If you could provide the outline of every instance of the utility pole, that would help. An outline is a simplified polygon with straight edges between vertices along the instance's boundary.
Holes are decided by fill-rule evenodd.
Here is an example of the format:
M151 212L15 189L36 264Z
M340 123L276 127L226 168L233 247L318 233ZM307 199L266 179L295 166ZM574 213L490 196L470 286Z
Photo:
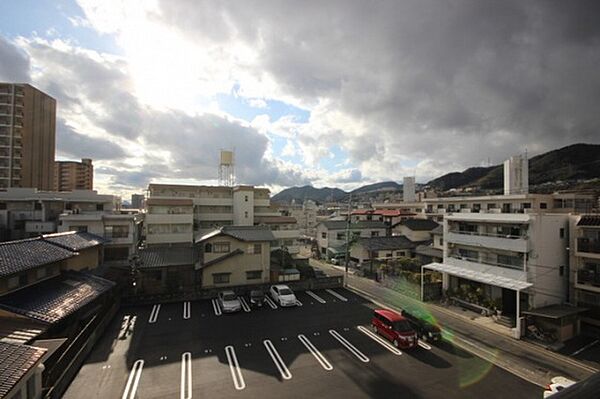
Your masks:
M346 286L349 284L347 283L348 277L349 258L350 244L350 235L351 213L351 196L350 194L348 201L348 209L346 229L346 234L345 263L345 274L344 281Z

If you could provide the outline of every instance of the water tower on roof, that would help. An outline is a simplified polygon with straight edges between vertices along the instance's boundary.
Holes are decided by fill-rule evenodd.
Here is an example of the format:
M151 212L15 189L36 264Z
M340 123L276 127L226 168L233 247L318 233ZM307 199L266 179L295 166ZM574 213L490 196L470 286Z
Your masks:
M233 187L235 183L234 162L234 151L221 149L220 153L219 174L219 185L224 186Z

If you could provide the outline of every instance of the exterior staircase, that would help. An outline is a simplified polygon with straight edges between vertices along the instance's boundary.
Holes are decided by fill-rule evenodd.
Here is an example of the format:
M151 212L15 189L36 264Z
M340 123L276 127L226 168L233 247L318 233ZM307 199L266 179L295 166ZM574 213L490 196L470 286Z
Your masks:
M502 315L495 318L495 322L506 327L510 328L514 328L516 324L515 321L514 317L510 316Z

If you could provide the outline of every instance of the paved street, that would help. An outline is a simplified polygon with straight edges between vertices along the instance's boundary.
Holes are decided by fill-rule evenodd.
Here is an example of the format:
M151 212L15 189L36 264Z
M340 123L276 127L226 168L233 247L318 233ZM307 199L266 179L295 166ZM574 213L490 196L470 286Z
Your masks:
M196 398L252 398L325 397L346 398L375 397L432 398L540 398L542 389L448 343L432 346L425 344L415 349L399 352L376 336L369 334L359 327L368 325L375 305L347 290L339 289L332 291L319 290L312 293L297 293L302 306L294 308L266 308L229 315L218 315L219 311L210 301L124 308L98 343L66 393L64 398L161 398L165 397Z

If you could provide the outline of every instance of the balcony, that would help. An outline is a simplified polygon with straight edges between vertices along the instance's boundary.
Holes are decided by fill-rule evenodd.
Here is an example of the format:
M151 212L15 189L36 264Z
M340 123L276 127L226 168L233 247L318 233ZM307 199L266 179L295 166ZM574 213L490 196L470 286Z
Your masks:
M453 260L465 262L476 263L476 264L493 266L506 269L523 270L524 266L522 262L518 265L499 262L495 259L493 257L483 256L479 258L472 258L468 257L455 253L448 254L448 258L443 261L453 265Z
M589 238L581 237L577 239L577 253L587 253L598 254L600 257L600 240Z
M506 250L514 252L525 253L529 251L529 239L525 236L517 236L465 231L452 230L448 232L447 236L445 238L449 243L453 243L478 247Z
M151 224L193 224L193 213L188 214L146 214L146 223Z

